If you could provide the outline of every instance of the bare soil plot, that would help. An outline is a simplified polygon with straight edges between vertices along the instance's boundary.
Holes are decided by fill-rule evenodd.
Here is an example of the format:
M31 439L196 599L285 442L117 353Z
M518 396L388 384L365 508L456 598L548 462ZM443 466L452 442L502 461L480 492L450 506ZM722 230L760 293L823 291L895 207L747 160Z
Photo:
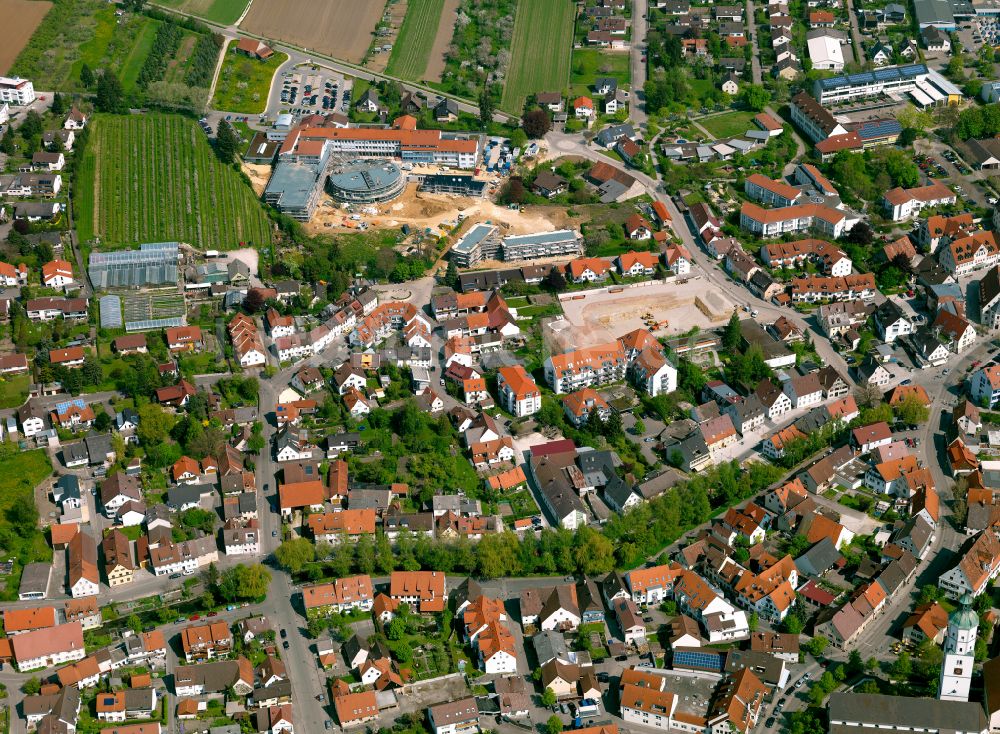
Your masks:
M386 204L354 209L372 229L397 229L405 223L415 230L427 228L436 229L446 222L454 223L460 214L466 223L483 221L502 222L505 234L522 234L566 228L578 228L581 220L567 217L565 207L526 206L520 211L514 211L483 198L470 198L418 192L416 184L410 184L399 198ZM349 219L352 214L342 209L325 192L314 216L304 227L312 233L328 233L357 228L357 223ZM488 264L483 263L476 267L486 268Z
M460 0L445 0L440 17L436 35L423 78L427 81L439 82L446 67L446 55L452 41Z
M385 0L310 0L306 3L299 0L254 0L241 26L244 30L263 37L281 40L354 63L361 63L371 45L373 33L385 7Z
M4 18L3 41L0 45L0 74L6 74L41 22L52 6L51 2L39 0L0 0L0 18Z
M703 279L694 279L684 283L671 283L624 289L620 292L591 294L579 299L571 298L561 301L566 321L551 324L547 338L564 351L604 343L634 329L647 327L643 317L648 314L655 320L668 322L667 328L653 332L658 336L667 336L686 332L696 325L704 330L716 327L726 322L736 305L725 294L713 289Z

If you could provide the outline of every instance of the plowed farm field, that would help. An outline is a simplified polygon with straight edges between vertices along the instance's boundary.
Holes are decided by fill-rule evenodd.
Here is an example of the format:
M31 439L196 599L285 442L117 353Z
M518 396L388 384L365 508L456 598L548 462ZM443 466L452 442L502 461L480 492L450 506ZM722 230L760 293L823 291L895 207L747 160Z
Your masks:
M241 26L246 31L266 38L280 40L354 63L362 61L371 44L374 31L386 5L385 0L287 0L254 0Z
M44 2L36 0L0 0L0 18L4 19L3 43L0 43L0 74L6 74L9 70L20 52L27 44L33 33L52 6L52 2Z

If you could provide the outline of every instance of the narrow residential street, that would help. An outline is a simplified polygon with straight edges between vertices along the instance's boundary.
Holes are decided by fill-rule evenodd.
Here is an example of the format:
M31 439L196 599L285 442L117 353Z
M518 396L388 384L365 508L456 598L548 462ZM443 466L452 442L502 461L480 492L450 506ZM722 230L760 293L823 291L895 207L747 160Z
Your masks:
M648 0L632 0L632 32L630 53L632 98L629 107L629 117L636 128L641 128L645 133L648 121L648 111L645 104L644 86L647 76L647 65L644 59L646 55L646 45Z

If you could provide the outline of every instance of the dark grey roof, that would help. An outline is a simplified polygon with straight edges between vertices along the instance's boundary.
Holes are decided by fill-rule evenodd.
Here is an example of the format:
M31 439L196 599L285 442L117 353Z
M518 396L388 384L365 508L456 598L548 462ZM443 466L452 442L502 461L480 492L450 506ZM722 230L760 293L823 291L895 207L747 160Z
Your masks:
M26 565L23 569L19 589L19 595L38 593L45 594L49 583L52 567L50 563L33 562Z
M378 511L383 511L387 510L391 501L391 489L359 489L350 489L348 496L348 505L350 509L374 509Z
M187 504L198 503L203 495L210 495L215 493L215 489L214 485L208 484L182 484L171 487L167 490L166 502L168 506L179 508Z
M615 475L615 468L621 465L621 461L615 452L610 450L600 450L598 451L582 451L578 453L577 462L580 469L588 479L595 479L595 486L600 486L609 481L611 476ZM603 474L603 479L598 475Z
M665 445L664 450L668 463L674 451L679 451L683 460L683 466L689 467L694 462L710 454L707 444L701 432L697 429L684 438L678 441L673 441Z
M87 448L91 463L99 463L103 461L107 455L112 452L112 442L110 434L102 433L90 433L84 438Z
M832 541L825 536L795 560L795 564L800 573L807 575L818 575L832 567L840 559L840 554Z
M605 497L611 501L617 507L622 508L628 499L633 493L633 488L616 474L613 474L605 486L604 491Z
M830 414L825 405L812 409L805 415L795 421L795 426L804 433L809 433L818 430L828 423L830 419Z
M62 445L62 452L64 460L67 465L75 461L83 460L87 460L89 454L85 443L81 441L79 442L70 443Z
M859 375L866 379L870 378L882 365L869 354L858 367Z
M933 528L922 515L918 515L909 519L899 530L894 536L894 540L898 540L909 538L912 545L919 553L926 545L930 540L933 534Z
M964 731L985 731L988 725L980 703L951 701L941 701L936 699L857 693L832 693L828 705L831 732L837 732L836 725L851 725L868 724L889 729L951 732Z
M874 316L878 323L884 327L903 319L908 320L902 310L896 303L891 300L886 300L876 308Z
M563 634L550 630L536 633L531 639L533 647L535 651L539 666L543 665L554 658L565 658L568 652L568 648Z
M60 491L61 499L74 498L79 499L81 495L80 492L80 485L78 477L74 475L63 475L57 480L56 484ZM69 447L67 445L64 450Z

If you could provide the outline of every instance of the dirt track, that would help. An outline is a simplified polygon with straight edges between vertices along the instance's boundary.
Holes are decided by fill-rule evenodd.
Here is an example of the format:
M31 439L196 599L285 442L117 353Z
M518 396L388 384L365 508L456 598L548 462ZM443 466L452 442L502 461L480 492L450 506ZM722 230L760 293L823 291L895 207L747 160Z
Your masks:
M283 0L255 0L240 27L261 36L285 41L355 63L362 61L372 42L372 35L385 7L384 0Z
M452 42L457 12L461 0L445 0L442 10L434 43L423 78L428 81L439 82L445 69L445 56Z
M35 30L52 6L51 2L36 0L0 0L0 18L4 19L3 41L0 45L0 74L6 74L22 50L27 44Z

